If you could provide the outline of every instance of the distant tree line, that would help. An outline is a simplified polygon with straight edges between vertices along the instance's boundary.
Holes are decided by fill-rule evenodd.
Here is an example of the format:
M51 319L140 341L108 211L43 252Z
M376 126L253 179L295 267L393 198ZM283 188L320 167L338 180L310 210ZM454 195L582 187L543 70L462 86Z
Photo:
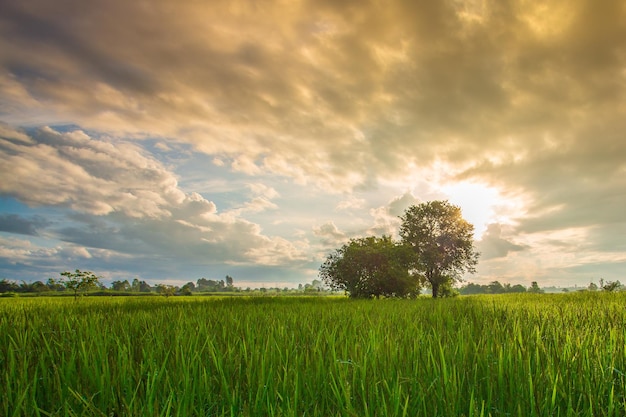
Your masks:
M590 291L594 291L601 290L608 292L622 291L624 288L619 280L615 281L606 281L603 279L599 279L599 286L591 281L586 290Z
M198 279L195 283L190 281L181 286L162 284L150 285L146 281L136 278L129 282L127 279L112 281L109 287L101 282L102 278L90 271L77 270L73 271L67 271L60 273L60 278L49 278L46 282L38 281L30 283L24 281L20 283L6 279L0 279L0 293L4 294L19 293L63 293L72 294L75 298L84 293L89 293L93 295L136 294L159 294L165 297L183 295L189 295L205 293L231 293L235 292L250 293L257 292L265 294L280 294L294 293L317 294L327 292L320 280L315 280L311 283L299 284L298 289L288 288L262 288L255 290L249 288L243 289L235 286L233 277L227 274L224 280Z
M539 287L538 283L533 281L530 287L527 288L520 284L512 285L507 283L502 284L498 281L494 281L488 284L482 285L469 282L458 289L460 295L487 294L524 293L544 293L544 289ZM601 278L598 284L592 282L586 287L578 288L574 291L597 291L610 292L623 291L624 287L619 280L615 281L605 281ZM569 288L558 289L555 287L546 287L545 292L570 292Z
M517 293L524 293L528 292L533 293L542 293L543 291L539 286L537 282L532 282L531 286L527 288L520 284L512 285L508 283L502 284L498 281L494 281L488 284L483 285L472 283L468 283L459 288L459 293L462 295L485 294L494 294Z

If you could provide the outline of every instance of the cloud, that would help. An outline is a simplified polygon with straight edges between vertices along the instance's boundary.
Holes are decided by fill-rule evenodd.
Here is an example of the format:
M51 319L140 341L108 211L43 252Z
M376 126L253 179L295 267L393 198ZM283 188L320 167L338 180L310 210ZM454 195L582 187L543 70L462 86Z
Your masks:
M0 214L0 231L17 234L30 235L35 236L39 235L39 230L51 224L47 220L40 216L32 216L31 218L27 218L14 214Z
M32 134L29 141L13 141L8 135L0 141L1 170L10 173L0 187L2 192L32 206L57 206L70 209L78 214L71 217L71 224L56 228L53 233L64 242L70 242L81 247L101 249L145 256L157 253L167 258L197 262L271 263L276 264L299 262L306 259L301 246L279 238L264 236L258 225L239 217L244 212L255 212L277 207L265 197L255 197L241 209L219 214L215 204L196 193L185 193L178 187L176 177L162 164L145 153L139 146L124 142L93 138L81 131L60 133L50 128L43 128ZM36 225L45 225L37 219L28 222L17 215L3 215L4 230L10 229L9 221L13 221L11 232L34 233ZM270 187L257 185L250 186L255 195L278 196L277 192Z
M175 11L165 3L147 9L125 1L111 1L77 9L68 2L56 4L54 10L42 0L4 2L3 19L4 83L16 92L4 100L11 115L23 115L33 102L93 129L175 138L217 157L228 156L233 169L252 175L268 171L327 189L346 191L359 186L372 186L380 178L406 174L411 163L422 166L437 158L465 164L507 151L509 141L518 153L534 150L545 133L559 134L555 142L561 146L572 137L561 129L582 132L608 109L624 109L619 94L622 88L626 26L623 6L618 2L595 3L581 0L572 2L551 1L540 8L517 1L411 3L368 4L357 11L348 1L322 5L318 2L268 3L261 10L241 2L212 2L210 6L188 1L179 2ZM573 141L577 144L587 143L587 134Z
M477 242L476 247L481 256L480 257L481 260L488 260L498 258L504 258L511 252L521 251L526 249L529 247L523 245L519 245L511 242L502 237L502 225L498 224L489 224L481 239Z
M350 197L346 199L339 202L336 207L336 210L357 210L362 209L366 201L362 198Z
M328 222L313 228L314 235L320 238L322 244L326 247L338 247L347 242L348 236L343 232L332 222Z
M398 236L401 221L400 217L410 205L419 204L419 200L409 192L406 192L399 196L395 197L385 205L376 208L370 209L370 215L374 220L374 225L369 228L367 232L370 235L381 235Z
M10 136L0 137L0 170L6 173L0 186L0 191L33 206L50 205L66 207L96 215L105 215L116 211L131 217L160 217L169 215L168 206L178 204L184 199L184 193L177 188L177 180L156 160L148 156L136 145L129 143L112 143L91 138L81 131L61 133L46 127L36 131L31 138L32 143L25 143L12 140Z
M273 199L278 197L281 195L274 188L265 184L261 183L250 183L247 185L253 195L269 199Z
M61 265L80 259L88 259L93 256L86 248L70 244L63 244L52 247L45 247L37 245L26 239L20 239L12 237L7 238L0 236L0 258L5 266L20 266L40 269L45 268L61 268Z
M389 203L388 207L388 211L389 215L398 217L404 214L407 208L413 205L416 205L420 203L419 199L418 199L409 192L407 192L400 196L395 198Z
M262 197L257 197L252 200L246 203L242 209L242 211L255 212L259 212L264 211L270 209L277 209L278 206L267 199Z

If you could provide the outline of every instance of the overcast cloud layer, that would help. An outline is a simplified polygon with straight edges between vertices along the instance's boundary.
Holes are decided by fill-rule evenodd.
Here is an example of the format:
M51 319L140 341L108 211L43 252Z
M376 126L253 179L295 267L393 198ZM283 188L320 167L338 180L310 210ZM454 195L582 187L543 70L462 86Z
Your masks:
M476 225L477 248L483 253L473 282L493 281L561 286L626 278L626 8L623 1L369 1L183 1L171 2L3 0L0 9L0 275L13 279L44 279L66 269L89 268L111 279L120 277L182 282L233 275L237 284L290 286L313 279L326 254L352 237L397 232L398 217L410 204L445 198L462 207L467 219Z

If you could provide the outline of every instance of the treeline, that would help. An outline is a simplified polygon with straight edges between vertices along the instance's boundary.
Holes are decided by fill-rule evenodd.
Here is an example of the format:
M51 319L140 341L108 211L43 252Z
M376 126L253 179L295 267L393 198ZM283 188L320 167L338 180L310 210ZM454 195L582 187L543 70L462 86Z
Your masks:
M490 283L483 285L473 283L469 283L459 288L458 290L461 295L488 294L524 293L528 292L533 293L542 293L544 292L539 286L537 282L532 282L531 286L527 288L520 284L512 285L508 283L502 284L498 281L494 281Z
M457 289L460 295L487 294L524 293L544 293L544 288L540 288L537 282L532 282L531 286L527 288L520 284L512 285L508 283L502 284L498 281L494 281L485 285L473 283L469 283ZM615 281L607 281L600 279L598 284L592 282L586 287L575 289L575 291L599 291L610 292L623 291L626 289L619 280ZM545 292L556 292L556 287L546 287ZM570 292L569 288L561 288L559 292Z
M113 280L108 287L102 282L102 278L89 271L76 270L72 272L66 271L60 274L61 278L49 278L46 282L36 281L31 283L23 282L19 283L5 279L0 280L0 293L33 293L56 292L71 292L75 295L81 292L89 292L106 291L120 293L154 293L166 295L182 295L203 292L230 292L243 291L239 288L234 286L234 279L227 275L225 280L213 280L201 278L195 282L189 282L181 286L162 284L151 285L145 281L136 278L131 281L127 280Z
M6 279L0 279L0 293L5 294L47 294L64 293L75 296L88 292L93 295L138 294L159 294L164 296L187 295L206 293L250 293L257 292L265 294L275 294L302 293L309 294L326 292L320 280L315 280L311 283L299 284L298 289L273 287L254 289L248 287L244 289L236 286L232 277L227 275L224 280L216 280L201 278L194 282L190 281L181 286L162 284L151 285L145 281L136 278L131 281L127 280L115 280L108 286L101 282L102 278L89 271L76 270L72 272L66 271L60 274L61 278L49 278L46 282L38 281L30 283L24 281L20 283Z

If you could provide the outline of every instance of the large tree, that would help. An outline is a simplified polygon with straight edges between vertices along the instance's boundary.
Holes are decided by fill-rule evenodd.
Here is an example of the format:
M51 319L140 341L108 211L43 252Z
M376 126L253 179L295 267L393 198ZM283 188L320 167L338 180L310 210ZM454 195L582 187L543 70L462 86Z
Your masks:
M409 273L410 256L405 247L397 244L388 235L381 238L373 237L354 239L329 255L320 268L320 276L326 285L332 289L345 291L353 298L368 298L384 296L403 296L416 295L419 290L417 278Z
M461 209L447 201L431 201L409 207L401 217L400 235L404 244L413 250L413 267L419 271L432 289L432 296L436 298L442 295L439 290L460 280L465 272L474 273L479 254L474 251L473 226L462 217Z

